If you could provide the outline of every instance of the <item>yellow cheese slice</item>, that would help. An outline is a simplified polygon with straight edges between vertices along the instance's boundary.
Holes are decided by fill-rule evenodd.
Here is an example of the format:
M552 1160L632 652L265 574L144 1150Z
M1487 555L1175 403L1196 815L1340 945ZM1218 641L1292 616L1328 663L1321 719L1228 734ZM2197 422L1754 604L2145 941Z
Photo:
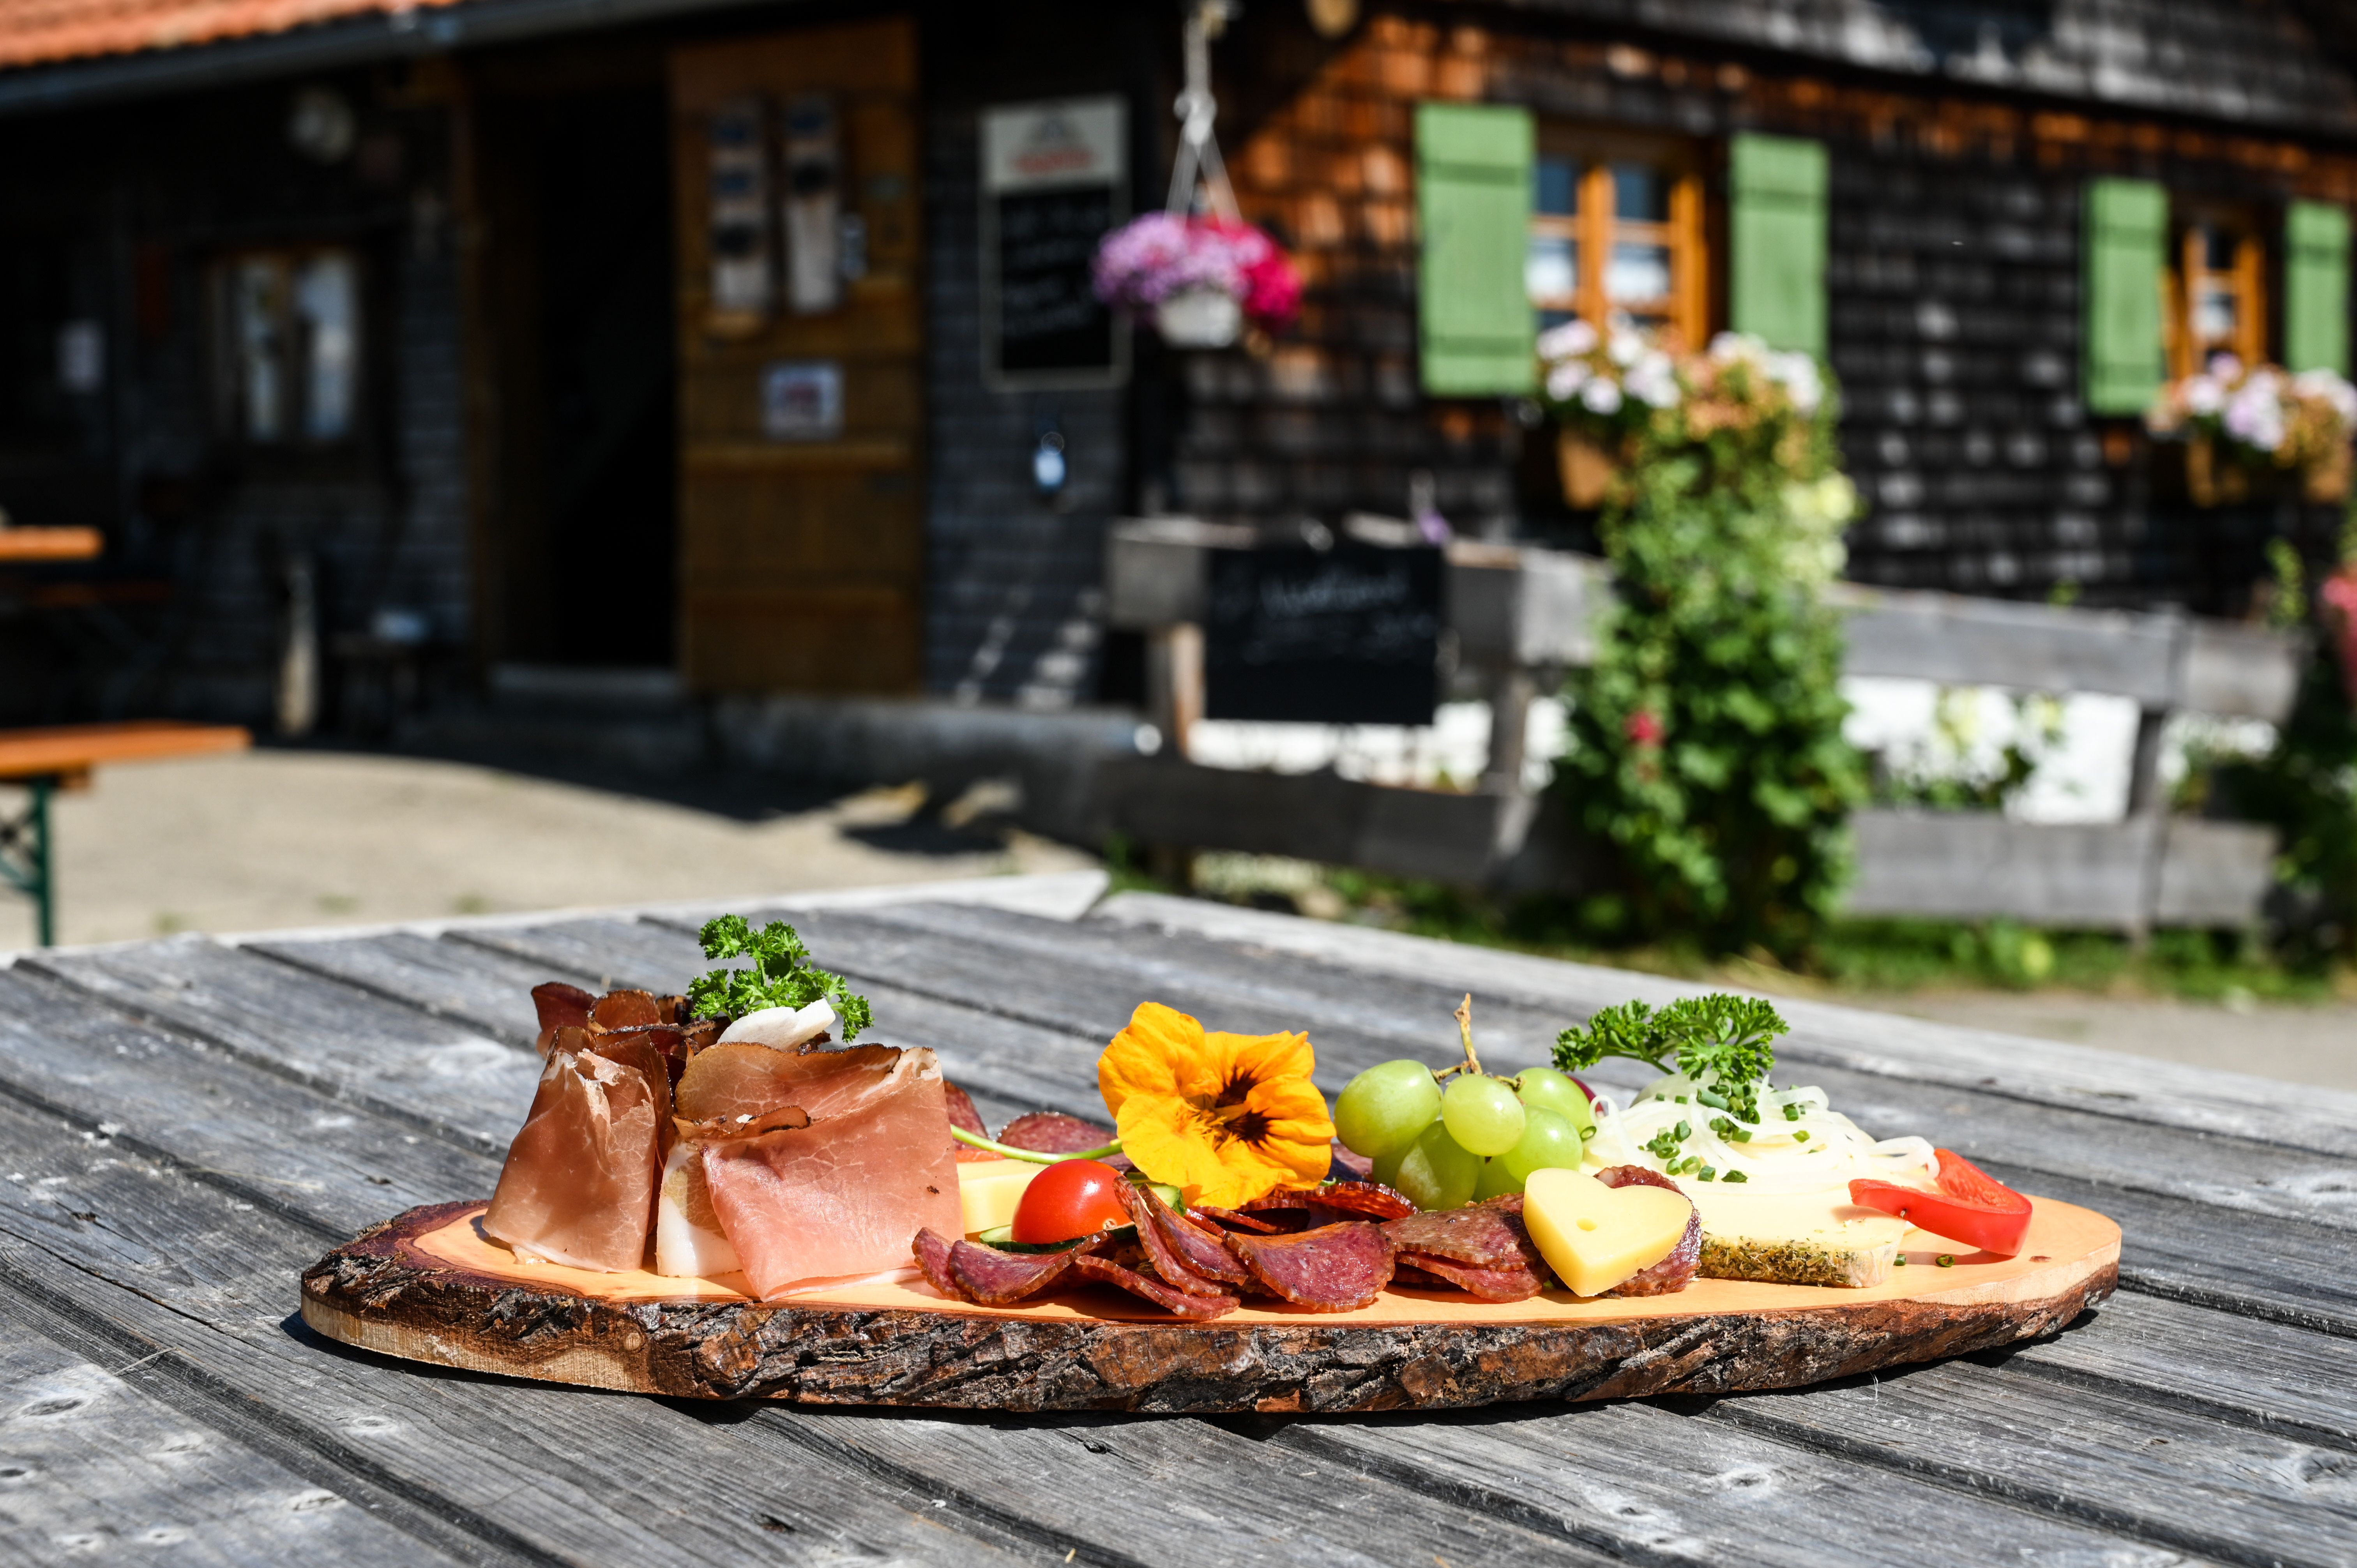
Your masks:
M1584 1171L1559 1168L1534 1171L1525 1186L1524 1221L1546 1262L1566 1287L1578 1295L1594 1296L1616 1287L1668 1255L1683 1237L1695 1207L1678 1192L1649 1185L1610 1188Z
M1850 1204L1846 1185L1789 1193L1749 1191L1745 1187L1686 1180L1680 1182L1700 1217L1704 1245L1697 1273L1704 1277L1837 1287L1862 1287L1884 1282L1910 1223L1892 1215Z
M958 1164L964 1234L971 1237L982 1230L1011 1223L1023 1193L1032 1178L1047 1166L1034 1163L1004 1159Z

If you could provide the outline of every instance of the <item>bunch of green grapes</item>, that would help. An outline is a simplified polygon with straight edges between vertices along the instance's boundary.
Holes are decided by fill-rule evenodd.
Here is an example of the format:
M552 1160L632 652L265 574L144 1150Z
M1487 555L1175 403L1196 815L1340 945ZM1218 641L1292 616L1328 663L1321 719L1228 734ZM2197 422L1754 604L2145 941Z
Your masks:
M1533 1068L1509 1079L1460 1069L1444 1088L1433 1069L1418 1060L1402 1058L1379 1064L1359 1074L1344 1089L1333 1106L1337 1133L1345 1147L1373 1161L1373 1177L1396 1188L1424 1210L1450 1209L1491 1197L1521 1192L1530 1173L1542 1168L1577 1168L1596 1126L1588 1097L1577 1080L1553 1069Z

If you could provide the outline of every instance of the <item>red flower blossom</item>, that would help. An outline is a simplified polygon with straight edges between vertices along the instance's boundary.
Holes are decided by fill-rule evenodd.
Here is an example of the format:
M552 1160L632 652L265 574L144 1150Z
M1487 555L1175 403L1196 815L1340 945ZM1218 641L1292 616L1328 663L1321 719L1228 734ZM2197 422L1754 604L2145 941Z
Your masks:
M1641 746L1652 746L1659 744L1665 733L1659 718L1650 711L1641 710L1630 715L1624 725L1624 733L1631 741Z

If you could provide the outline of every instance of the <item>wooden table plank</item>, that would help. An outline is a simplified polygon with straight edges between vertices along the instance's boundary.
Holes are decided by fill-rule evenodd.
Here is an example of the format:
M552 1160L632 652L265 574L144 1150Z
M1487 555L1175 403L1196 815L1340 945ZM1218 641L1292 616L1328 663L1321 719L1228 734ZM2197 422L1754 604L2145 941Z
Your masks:
M2120 1054L1788 998L1774 999L1794 1028L1793 1058L1957 1087L1986 1087L2038 1103L2081 1106L2126 1119L2235 1136L2338 1155L2357 1155L2357 1093L2304 1086L2292 1094L2278 1081L2147 1058L2134 1058L2134 1083L2124 1083ZM1121 894L1098 906L1090 920L1199 938L1372 973L1449 973L1472 990L1582 1016L1598 1005L1635 997L1658 1004L1713 988L1659 977L1158 895Z
M705 960L693 932L668 922L662 924L613 917L591 917L544 924L448 931L443 940L554 966L566 972L596 977L589 988L636 987L668 993L716 965Z
M87 1132L176 1164L184 1173L242 1198L323 1227L339 1240L408 1206L445 1200L455 1192L488 1191L499 1170L495 1157L470 1144L398 1130L319 1090L253 1068L205 1043L84 1004L88 999L60 982L19 969L0 972L0 1093L72 1122Z
M1149 995L1203 1016L1208 1026L1243 1030L1309 1026L1319 1049L1319 1084L1330 1094L1372 1061L1405 1055L1439 1064L1453 1058L1453 986L1386 975L1358 975L1215 947L1173 943L1146 932L1079 930L993 913L918 906L852 914L827 912L810 918L806 934L852 974L900 974L936 996L957 995L1088 1038L1107 1039L1134 1001ZM2347 1158L2124 1120L2099 1109L2046 1107L1977 1087L1932 1085L1811 1061L1806 1051L1783 1052L1778 1079L1825 1086L1835 1105L1879 1135L1922 1132L1972 1157L2357 1230L2357 1165ZM1512 1000L1476 1000L1476 1022L1486 1061L1505 1071L1544 1061L1566 1015ZM1613 1061L1591 1076L1598 1086L1631 1091L1653 1077L1638 1064ZM1071 1071L1092 1078L1094 1050ZM976 993L994 975L999 983L986 1004Z
M486 1152L503 1152L530 1101L541 1066L532 1053L249 952L193 937L116 948L50 952L19 960L19 966L62 979L117 1009L206 1040L249 1061L391 1114L456 1130Z
M1475 1412L1272 1423L1270 1447L1281 1454L1318 1455L1513 1520L1653 1561L1744 1563L1792 1568L1882 1568L1897 1560L1928 1568L1977 1568L1995 1562L2084 1562L2155 1568L2185 1561L2178 1552L2125 1542L2114 1530L2030 1510L1973 1505L1932 1482L1748 1433L1717 1433L1658 1405L1631 1402L1566 1413L1525 1406Z
M1011 1539L988 1521L914 1508L823 1454L750 1454L738 1433L663 1404L549 1385L500 1382L377 1359L323 1342L290 1320L297 1275L326 1245L328 1233L206 1187L121 1149L0 1102L0 1296L22 1317L45 1309L110 1338L124 1360L168 1349L154 1365L210 1402L203 1420L223 1431L263 1426L306 1463L352 1477L336 1489L375 1510L425 1511L500 1556L605 1562L795 1562L827 1553L1001 1563Z
M1895 1455L1914 1474L2229 1563L2345 1568L2357 1562L2357 1462L2342 1445L2325 1446L2230 1423L2157 1400L2086 1387L2041 1387L1966 1361L1952 1361L1767 1398L1719 1401L1705 1419L1821 1446L1837 1455L1870 1453L1886 1465Z
M169 720L148 720L0 731L0 779L87 773L95 767L244 750L251 746L250 732L239 726L199 725Z
M422 1011L501 1043L529 1047L538 1035L537 1015L529 994L533 986L552 980L588 985L596 977L539 962L528 963L481 947L405 930L356 938L255 939L239 943L243 949Z
M103 1369L55 1346L0 1315L0 1553L31 1563L144 1552L174 1563L314 1568L323 1561L361 1568L394 1568L457 1562L150 1397L135 1385L138 1369Z

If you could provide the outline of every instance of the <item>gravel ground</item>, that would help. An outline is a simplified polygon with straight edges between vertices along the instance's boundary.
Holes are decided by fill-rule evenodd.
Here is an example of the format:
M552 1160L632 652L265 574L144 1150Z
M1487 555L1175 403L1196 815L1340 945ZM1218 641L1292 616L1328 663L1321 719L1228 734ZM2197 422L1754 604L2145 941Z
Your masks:
M791 891L1092 866L1093 856L964 819L956 808L927 818L920 789L879 789L832 797L756 778L717 778L682 787L543 775L474 763L314 750L261 750L247 755L102 768L91 790L57 797L52 814L59 875L59 940L76 944L154 937L180 930L232 931ZM30 945L35 929L28 901L0 893L0 951Z

